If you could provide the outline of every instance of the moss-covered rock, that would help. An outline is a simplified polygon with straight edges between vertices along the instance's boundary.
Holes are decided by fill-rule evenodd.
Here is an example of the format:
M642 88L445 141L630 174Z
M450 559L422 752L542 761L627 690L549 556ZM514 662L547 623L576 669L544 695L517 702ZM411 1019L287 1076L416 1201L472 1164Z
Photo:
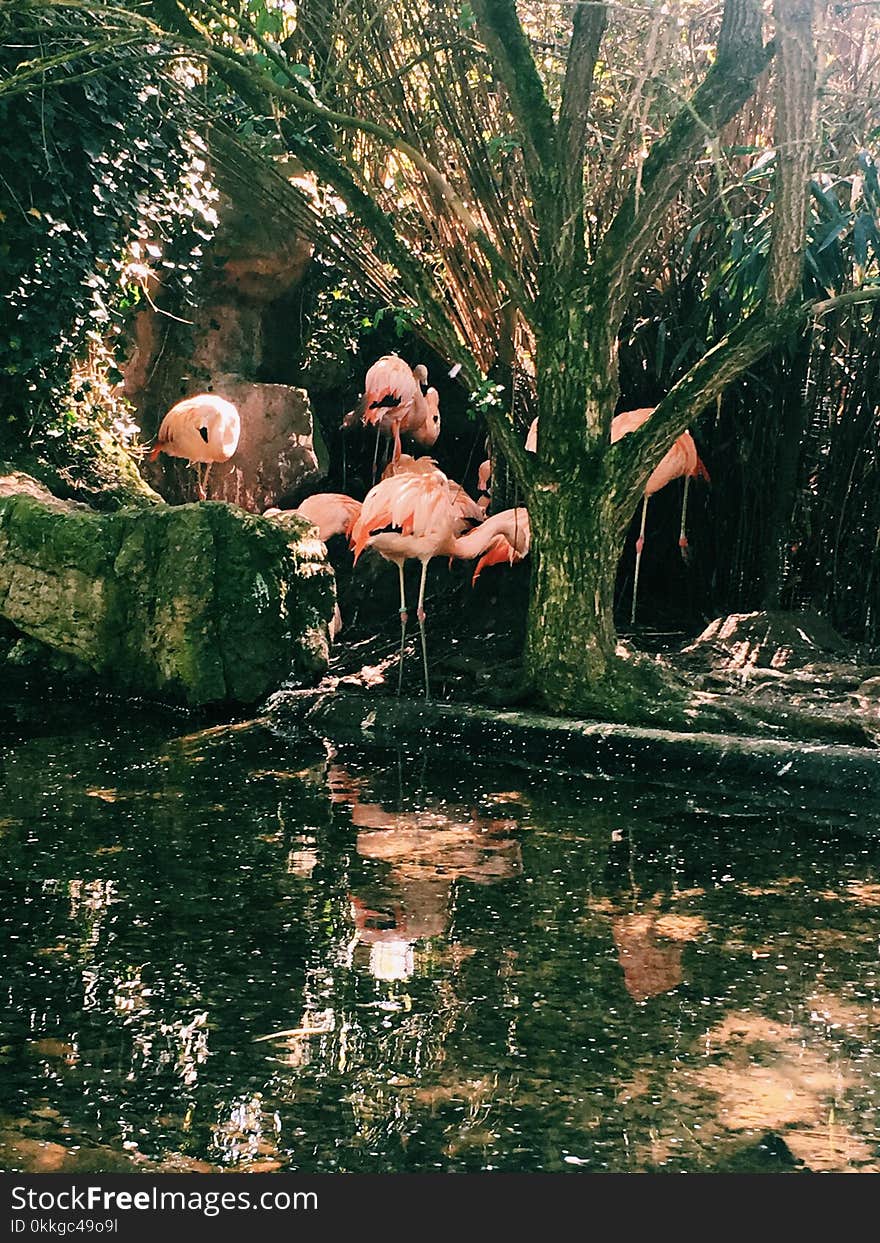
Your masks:
M162 497L142 478L133 455L106 428L86 423L77 423L57 430L57 436L29 447L0 445L0 477L17 470L24 472L42 484L57 497L84 502L101 511L112 512L123 507L162 504Z
M193 706L224 703L254 704L291 675L310 678L326 669L328 654L327 624L332 614L335 596L332 571L308 522L283 531L271 522L221 503L123 510L101 515L83 505L57 499L21 473L0 477L0 614L19 631L90 670L110 689ZM18 660L15 646L6 659Z

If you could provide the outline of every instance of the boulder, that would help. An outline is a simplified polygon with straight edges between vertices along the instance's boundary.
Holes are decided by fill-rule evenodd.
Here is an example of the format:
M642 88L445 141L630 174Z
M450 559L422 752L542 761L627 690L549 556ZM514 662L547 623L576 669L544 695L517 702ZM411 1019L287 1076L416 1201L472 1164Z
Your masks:
M241 435L236 453L229 462L212 465L207 484L208 499L229 502L258 514L281 501L289 501L305 482L319 478L326 463L326 455L313 421L307 393L302 389L286 385L249 382L236 375L217 374L211 390L235 404L241 417ZM193 500L197 497L195 473L180 459L163 457L149 466L160 489L170 500Z
M804 610L795 612L765 611L737 614L716 618L682 653L691 662L710 669L739 672L745 675L754 670L788 671L804 667L829 656L841 656L847 653L847 644L829 622L813 611Z
M313 246L310 241L267 218L264 208L222 195L218 208L220 226L208 249L215 281L224 285L242 301L263 305L277 300L301 282L311 258Z
M209 503L176 507L162 506L100 514L83 505L59 500L24 475L0 476L0 614L18 630L87 669L114 691L192 706L235 703L252 706L289 677L311 680L327 668L328 630L335 598L332 570L310 523L290 524L285 529L226 504Z

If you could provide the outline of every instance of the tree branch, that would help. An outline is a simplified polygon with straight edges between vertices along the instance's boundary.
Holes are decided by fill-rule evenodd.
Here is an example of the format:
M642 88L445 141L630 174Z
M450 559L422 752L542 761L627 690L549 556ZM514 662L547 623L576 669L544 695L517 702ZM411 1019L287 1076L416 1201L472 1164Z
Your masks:
M611 449L616 479L615 500L622 524L629 521L651 472L674 441L728 385L801 325L805 318L805 307L781 309L775 317L770 317L761 309L756 311L705 354L666 394L644 425L616 443Z
M572 201L582 198L583 171L588 133L587 124L592 83L602 37L607 23L607 9L603 4L577 3L573 18L573 28L562 92L558 130L559 134L559 152L566 180L577 192L567 194Z
M753 93L759 76L772 56L773 46L764 47L761 42L761 12L759 0L726 0L715 62L694 95L674 120L664 137L654 144L644 164L638 192L634 181L598 248L591 275L591 300L596 310L596 320L609 335L615 337L632 291L634 278L647 252L656 241L657 229L692 170L692 165L710 137L716 135Z
M880 285L874 285L848 291L830 298L813 302L809 307L809 312L816 321L831 311L847 306L880 300Z
M504 85L523 144L524 164L532 191L538 223L541 229L557 163L556 123L516 9L515 0L473 0L472 6L498 78Z

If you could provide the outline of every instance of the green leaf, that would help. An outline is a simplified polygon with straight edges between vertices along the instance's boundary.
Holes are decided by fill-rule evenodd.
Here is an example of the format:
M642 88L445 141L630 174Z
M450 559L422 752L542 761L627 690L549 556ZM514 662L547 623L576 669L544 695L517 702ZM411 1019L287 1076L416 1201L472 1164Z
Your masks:
M868 255L868 241L874 241L876 232L873 217L868 213L862 212L856 216L853 232L853 245L855 261L862 268L867 267Z

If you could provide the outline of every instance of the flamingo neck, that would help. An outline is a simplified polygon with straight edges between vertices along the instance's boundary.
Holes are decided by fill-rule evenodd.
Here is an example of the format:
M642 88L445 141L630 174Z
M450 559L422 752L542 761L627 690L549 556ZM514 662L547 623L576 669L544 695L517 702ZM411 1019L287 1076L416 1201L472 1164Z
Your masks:
M505 511L488 519L463 536L453 538L449 548L449 555L463 559L471 559L482 554L499 534L510 537L511 511ZM520 528L524 526L523 520L519 519Z

